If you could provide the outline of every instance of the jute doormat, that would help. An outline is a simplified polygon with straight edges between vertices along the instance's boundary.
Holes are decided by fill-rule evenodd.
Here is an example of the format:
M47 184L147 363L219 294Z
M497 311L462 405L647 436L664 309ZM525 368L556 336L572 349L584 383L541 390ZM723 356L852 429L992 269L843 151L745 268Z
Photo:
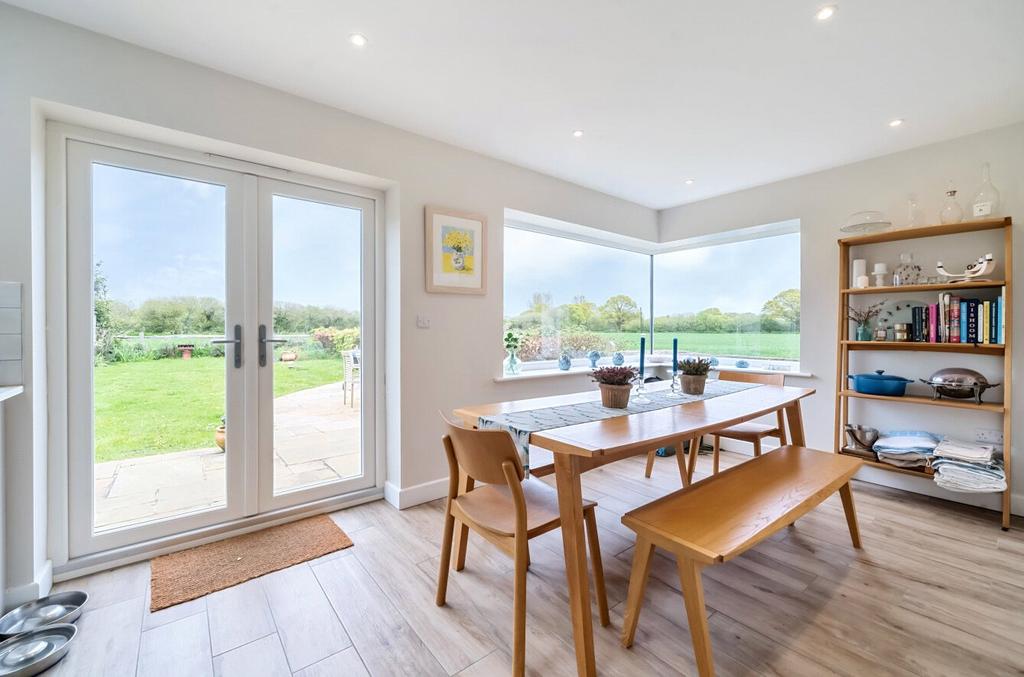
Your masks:
M353 544L350 538L325 514L265 529L155 558L151 563L151 612L200 597L215 591L230 587L262 575L275 571L349 547Z

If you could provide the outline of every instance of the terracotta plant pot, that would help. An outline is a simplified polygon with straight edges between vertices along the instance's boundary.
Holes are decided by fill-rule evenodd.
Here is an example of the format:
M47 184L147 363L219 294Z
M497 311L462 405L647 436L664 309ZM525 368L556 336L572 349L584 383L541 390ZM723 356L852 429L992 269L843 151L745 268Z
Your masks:
M600 383L599 385L601 396L602 406L609 408L613 408L622 409L627 408L631 391L633 386L629 384L623 385L612 385Z
M279 358L281 362L293 362L298 360L298 353L291 351L285 351L280 354Z
M215 442L218 447L223 451L225 449L226 439L226 425L221 425L216 428L215 434Z
M681 374L680 377L681 386L684 393L690 395L699 395L704 393L707 375L689 375Z

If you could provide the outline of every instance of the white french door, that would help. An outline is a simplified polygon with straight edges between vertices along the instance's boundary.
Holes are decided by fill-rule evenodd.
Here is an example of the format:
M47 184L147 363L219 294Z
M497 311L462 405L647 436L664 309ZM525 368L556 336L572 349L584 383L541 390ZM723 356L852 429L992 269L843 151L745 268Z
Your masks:
M375 486L374 435L374 402L374 200L341 192L126 149L72 140L67 145L67 290L69 557L74 558L176 535Z

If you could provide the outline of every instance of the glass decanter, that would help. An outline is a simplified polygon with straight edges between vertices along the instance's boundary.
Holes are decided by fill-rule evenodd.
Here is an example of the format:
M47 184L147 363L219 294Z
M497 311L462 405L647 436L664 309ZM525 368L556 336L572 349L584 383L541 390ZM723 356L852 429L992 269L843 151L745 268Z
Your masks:
M971 203L971 210L972 218L978 219L991 217L998 214L1000 198L999 192L990 181L990 167L988 163L984 163L982 167L982 183L975 195Z
M963 221L963 210L956 199L957 191L954 187L951 181L946 192L946 199L940 212L940 222L943 224L951 224Z
M896 268L894 272L894 280L898 275L899 285L914 285L922 283L922 268L914 262L914 257L912 253L908 252L900 253L900 263Z

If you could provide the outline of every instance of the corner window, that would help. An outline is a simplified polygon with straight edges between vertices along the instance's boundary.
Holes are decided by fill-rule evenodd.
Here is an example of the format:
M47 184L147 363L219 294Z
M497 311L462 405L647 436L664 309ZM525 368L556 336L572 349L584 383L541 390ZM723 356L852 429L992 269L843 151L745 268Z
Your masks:
M789 371L798 370L800 318L800 234L796 231L744 240L740 232L723 243L665 251L652 244L651 252L639 252L506 226L504 236L504 329L520 337L519 357L525 370L558 368L559 358L573 370L590 366L589 353L599 352L601 364L610 364L616 351L622 353L627 363L635 363L642 334L655 360L669 361L673 338L679 338L680 355L714 356L721 367Z

